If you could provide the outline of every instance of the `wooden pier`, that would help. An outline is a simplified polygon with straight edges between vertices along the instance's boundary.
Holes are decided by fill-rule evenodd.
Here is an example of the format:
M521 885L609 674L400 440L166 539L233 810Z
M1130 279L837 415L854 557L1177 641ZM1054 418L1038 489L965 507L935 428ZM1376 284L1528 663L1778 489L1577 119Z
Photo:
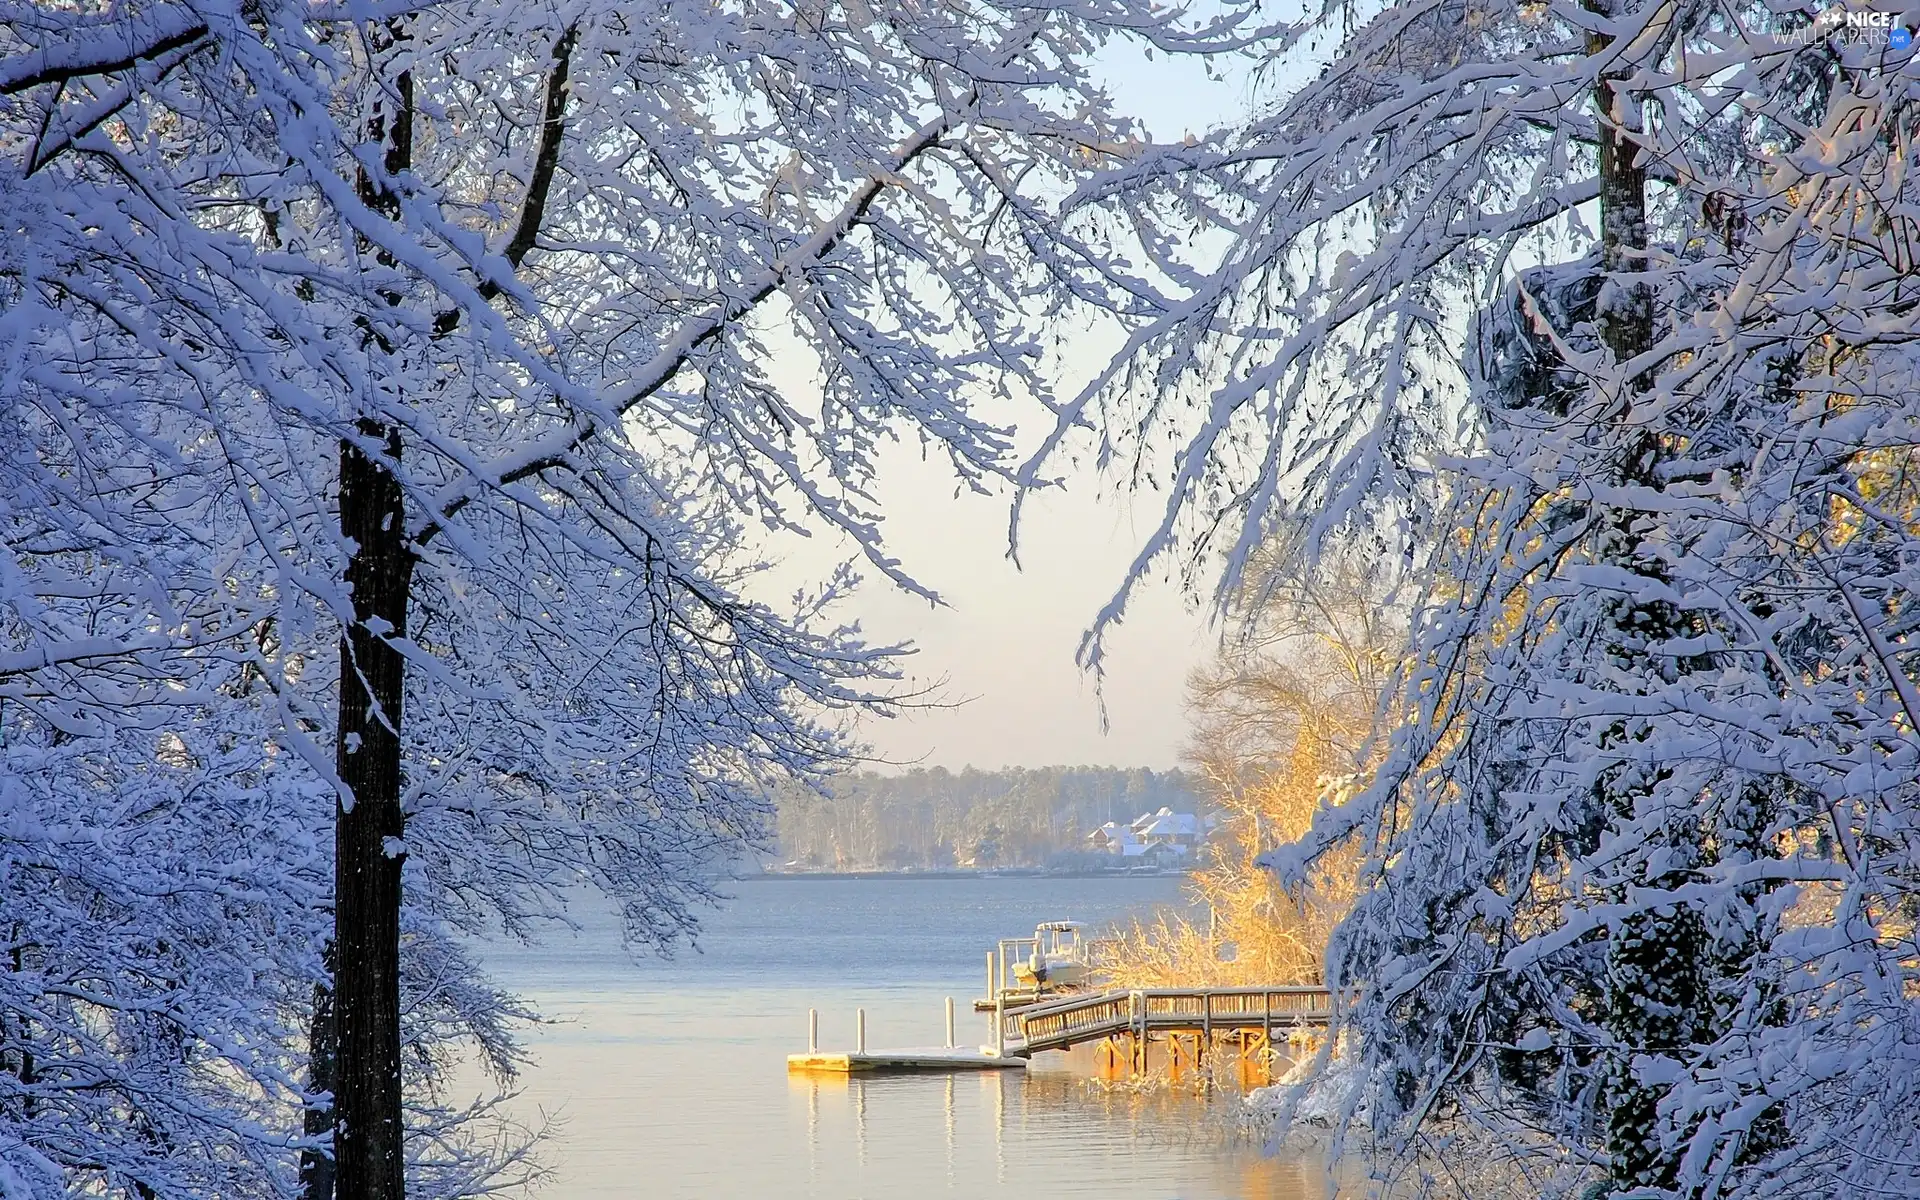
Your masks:
M1035 1054L1095 1043L1101 1047L1103 1072L1145 1075L1150 1045L1163 1044L1172 1075L1204 1069L1209 1055L1228 1041L1241 1063L1268 1063L1274 1055L1276 1033L1287 1040L1316 1034L1331 1022L1333 997L1328 989L1312 985L1255 988L1135 989L1073 995L1015 1008L1006 1006L1004 993L994 1015L993 1044L972 1050L956 1047L952 999L946 1002L947 1046L938 1048L868 1051L865 1042L865 1012L857 1012L855 1049L850 1052L820 1052L816 1012L809 1010L809 1052L787 1056L789 1071L861 1072L866 1071L946 1071L1019 1068Z
M1170 1074L1204 1071L1210 1056L1230 1042L1244 1072L1266 1073L1276 1058L1275 1033L1294 1043L1311 1042L1333 1019L1333 996L1320 986L1169 988L1086 991L1091 965L1076 922L1045 922L1032 938L1003 939L986 957L987 995L973 1006L989 1014L989 1043L968 1051L956 1045L953 999L946 999L946 1047L868 1052L864 1010L857 1011L855 1047L851 1052L822 1052L818 1045L818 1013L809 1009L808 1052L788 1056L789 1071L941 1071L999 1069L1022 1065L1035 1054L1096 1043L1101 1049L1102 1073L1145 1075L1152 1046L1162 1045ZM1024 956L1034 965L1024 980L1009 978L1010 967ZM1043 962L1071 967L1053 987Z
M1276 1029L1325 1026L1332 1017L1331 993L1324 987L1290 986L1265 988L1158 989L1115 990L1059 999L1004 1013L1006 1054L1033 1054L1129 1034L1142 1039L1156 1033L1195 1033L1203 1035L1257 1029L1269 1035Z
M1229 1049L1247 1084L1269 1081L1278 1049L1276 1037L1286 1042L1313 1041L1332 1019L1332 995L1325 987L1282 986L1262 988L1134 989L1063 998L1002 1013L999 1043L1006 1056L1029 1058L1038 1053L1096 1043L1102 1075L1131 1077L1148 1075L1150 1047L1162 1046L1168 1073L1174 1078L1207 1070L1210 1056Z

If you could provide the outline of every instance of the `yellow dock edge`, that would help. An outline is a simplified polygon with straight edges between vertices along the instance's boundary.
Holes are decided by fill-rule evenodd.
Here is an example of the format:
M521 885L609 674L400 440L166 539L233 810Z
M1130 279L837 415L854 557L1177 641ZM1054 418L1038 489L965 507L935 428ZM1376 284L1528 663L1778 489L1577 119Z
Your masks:
M908 1071L941 1072L946 1071L1024 1069L1027 1064L1024 1058L991 1055L957 1050L908 1051L856 1053L849 1052L792 1054L786 1057L789 1072L816 1072L847 1073L885 1071Z

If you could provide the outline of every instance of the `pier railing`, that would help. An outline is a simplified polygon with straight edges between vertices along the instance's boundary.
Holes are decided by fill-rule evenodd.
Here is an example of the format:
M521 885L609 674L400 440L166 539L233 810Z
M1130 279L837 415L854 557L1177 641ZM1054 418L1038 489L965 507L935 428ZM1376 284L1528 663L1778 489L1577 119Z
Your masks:
M1332 995L1325 987L1285 986L1260 988L1142 989L1097 993L1060 999L1005 1013L1003 1017L1008 1053L1032 1054L1042 1050L1061 1049L1126 1033L1143 1038L1154 1032L1177 1031L1208 1035L1216 1031L1260 1029L1270 1035L1275 1028L1326 1024L1332 1017Z

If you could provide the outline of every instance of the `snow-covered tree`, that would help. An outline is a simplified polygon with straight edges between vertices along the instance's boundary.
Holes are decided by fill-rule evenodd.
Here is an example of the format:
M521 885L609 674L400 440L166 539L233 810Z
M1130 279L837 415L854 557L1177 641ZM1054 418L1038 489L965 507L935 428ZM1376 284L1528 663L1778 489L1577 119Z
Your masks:
M1274 528L1304 522L1321 538L1394 532L1424 558L1430 589L1374 788L1322 813L1305 845L1273 860L1292 876L1316 855L1357 841L1373 856L1372 886L1329 950L1329 979L1358 991L1348 1030L1361 1066L1348 1115L1367 1114L1387 1175L1500 1138L1537 1190L1570 1178L1609 1198L1915 1191L1912 1067L1916 712L1908 636L1915 506L1909 475L1917 421L1912 302L1916 78L1905 53L1804 13L1738 5L1433 2L1329 10L1302 29L1336 41L1334 63L1250 129L1152 156L1083 197L1159 222L1173 204L1235 236L1226 251L1066 414L1149 436L1112 447L1171 479L1166 519L1142 554L1142 566L1182 545L1222 553L1231 579Z
M21 1197L291 1194L298 1172L309 996L324 978L320 950L329 931L331 796L320 780L271 750L271 713L243 703L181 714L166 732L73 735L14 713L0 761L0 1131L0 1193ZM514 1067L506 1023L524 1014L481 980L445 923L415 909L405 915L411 949L403 987L408 1068L416 1091L417 1169L423 1195L467 1195L509 1166L465 1147L456 1129L473 1115L436 1110L432 1096L456 1055L477 1051L503 1074Z
M1128 0L992 4L422 4L355 6L182 0L101 7L0 6L0 195L12 236L0 240L0 379L14 456L0 681L48 723L76 734L170 729L169 716L250 688L271 696L280 721L267 740L334 793L332 988L315 996L309 1095L332 1094L304 1166L307 1193L393 1198L403 1193L402 896L420 918L524 929L584 877L620 898L635 943L658 944L683 931L727 852L762 835L767 776L814 773L848 751L832 711L876 701L894 659L830 617L849 575L779 610L751 596L753 527L845 533L883 576L915 586L884 545L869 490L877 444L905 430L951 458L966 479L1009 473L1009 432L975 417L971 401L988 394L1047 399L1036 330L1081 305L1144 316L1154 293L1058 208L1064 194L1131 144L1086 68L1111 37L1206 54L1236 46L1235 19L1199 23Z
M0 776L0 902L5 958L0 971L0 1159L39 1185L0 1179L7 1196L64 1197L92 1186L112 1195L271 1194L290 1163L287 1114L299 1112L298 1039L328 874L319 820L288 821L291 814L321 815L320 793L281 798L259 784L264 767L257 742L222 747L191 738L59 738L14 719Z

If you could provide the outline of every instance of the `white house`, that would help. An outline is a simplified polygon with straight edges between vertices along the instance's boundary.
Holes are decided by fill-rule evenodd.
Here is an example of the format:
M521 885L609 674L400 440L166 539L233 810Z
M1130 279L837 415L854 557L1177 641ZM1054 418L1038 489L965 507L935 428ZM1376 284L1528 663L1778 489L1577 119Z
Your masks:
M1109 821L1088 835L1088 843L1093 850L1125 857L1137 857L1151 854L1163 856L1182 857L1193 853L1203 839L1210 822L1205 822L1191 813L1175 813L1167 806L1157 812L1143 813L1127 824Z
M1146 852L1146 847L1129 826L1110 821L1088 834L1089 845L1092 850L1124 857L1136 857Z

